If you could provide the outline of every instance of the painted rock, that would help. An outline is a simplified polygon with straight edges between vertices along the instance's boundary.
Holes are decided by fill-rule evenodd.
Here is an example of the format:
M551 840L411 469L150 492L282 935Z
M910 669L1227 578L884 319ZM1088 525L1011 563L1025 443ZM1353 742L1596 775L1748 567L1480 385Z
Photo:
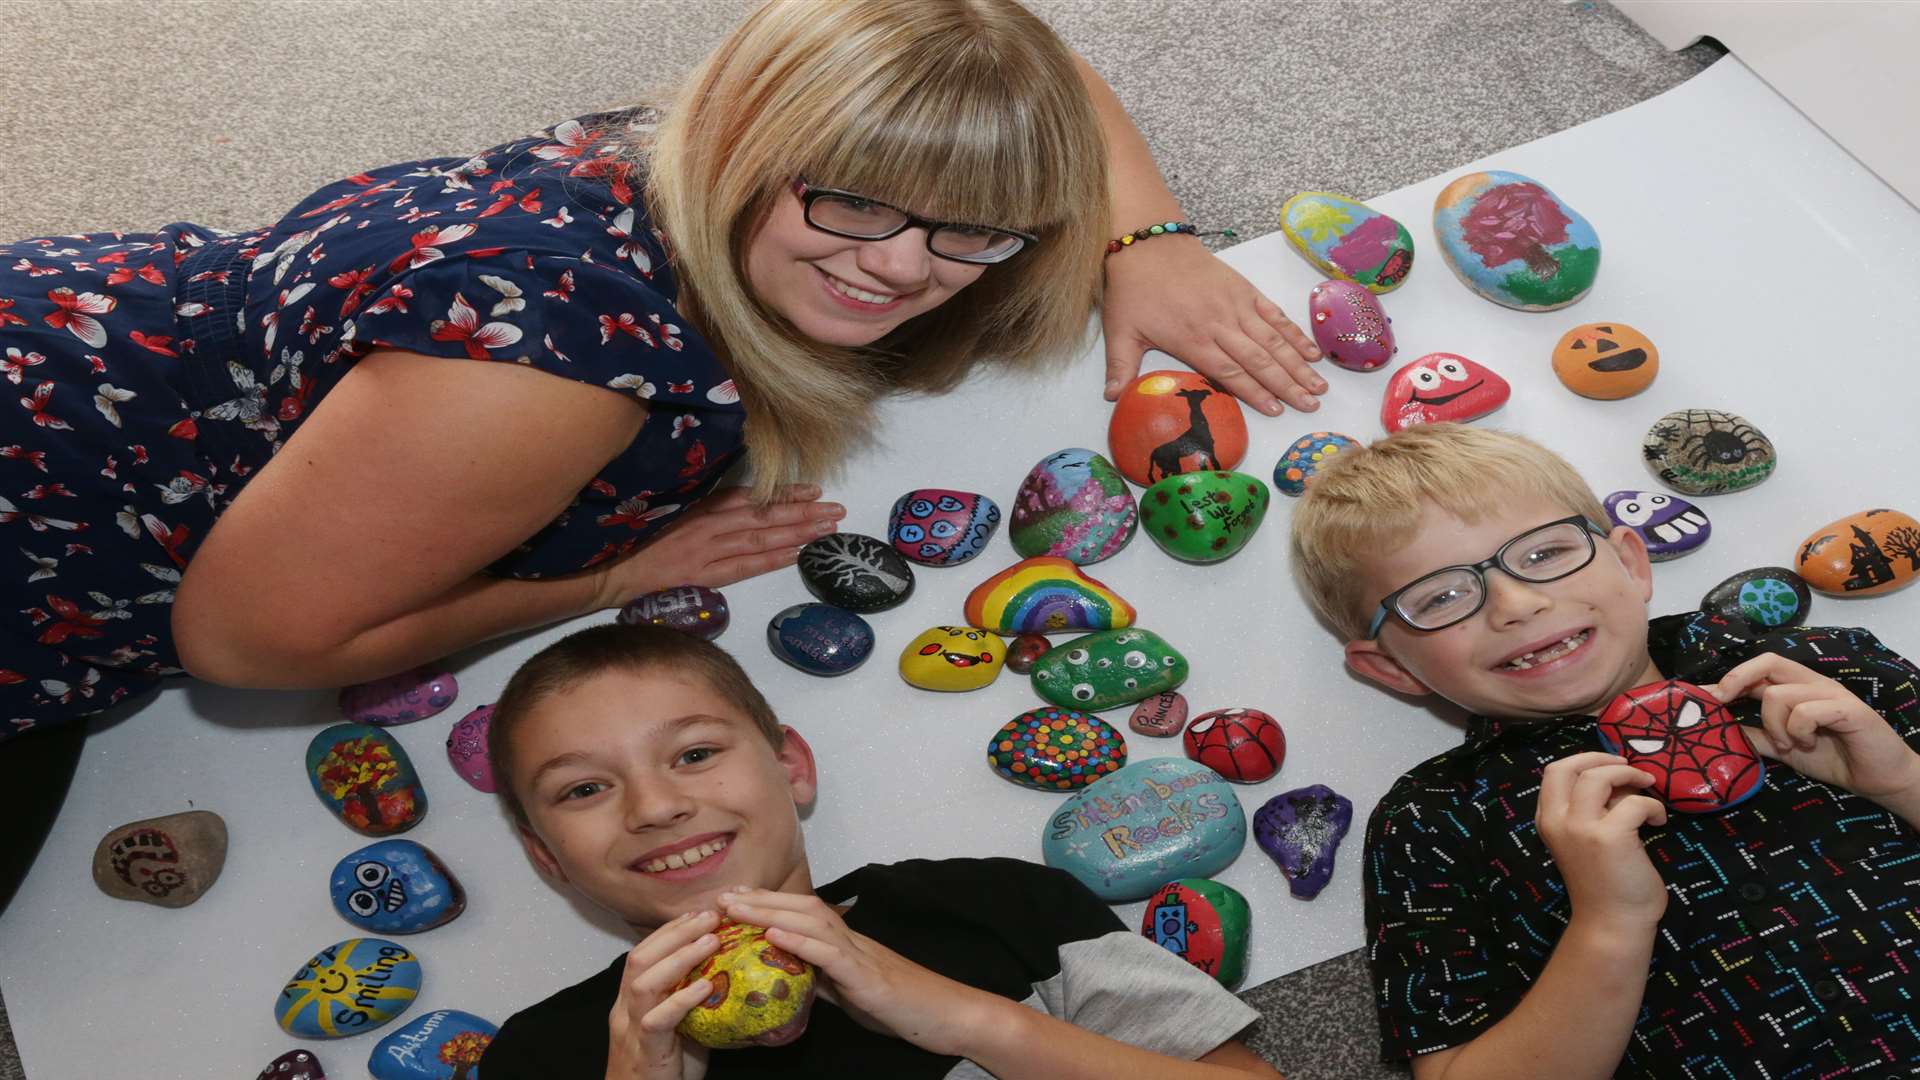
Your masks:
M1666 561L1691 552L1706 542L1711 533L1711 524L1704 512L1686 500L1658 492L1636 491L1617 491L1605 497L1605 509L1614 524L1627 526L1639 534L1646 543L1651 561Z
M99 888L109 896L173 908L188 906L210 889L221 873L229 843L225 820L212 811L196 810L128 823L106 833L97 845L92 860L92 875Z
M1920 566L1920 524L1903 512L1889 509L1871 509L1845 517L1814 531L1801 545L1795 566L1800 576L1815 590L1833 595L1863 596L1894 591L1912 583Z
M1044 791L1079 789L1125 766L1129 753L1123 736L1100 717L1076 710L1049 707L1024 712L1007 723L990 738L987 755L988 764L996 773L1020 785Z
M1294 896L1312 900L1332 877L1337 848L1351 826L1353 808L1350 801L1323 785L1313 785L1283 793L1267 801L1254 815L1254 833L1261 848L1278 863Z
M438 1010L419 1018L383 1038L375 1047L368 1060L368 1072L377 1080L480 1080L479 1066L484 1053L498 1031L497 1026L475 1015L457 1010Z
M1312 191L1299 193L1283 204L1280 214L1281 231L1295 248L1324 274L1362 285L1373 293L1384 293L1402 284L1412 267L1414 255L1413 240L1408 230L1394 219L1360 203L1329 192Z
M368 845L342 858L334 868L329 887L332 903L341 916L359 928L377 933L406 934L425 931L449 922L464 911L466 901L463 887L437 856L421 844L407 839L387 839Z
M1184 878L1164 885L1148 900L1139 932L1228 987L1236 986L1244 976L1251 918L1248 901L1229 885L1201 878Z
M303 1049L296 1049L276 1057L259 1075L256 1080L326 1080L324 1071L313 1052Z
M1135 608L1102 583L1086 575L1077 565L1065 558L1044 556L1026 559L986 580L970 592L963 607L967 624L986 628L1001 634L1047 634L1123 628L1134 622Z
M1230 708L1204 713L1187 726L1183 739L1186 756L1207 766L1228 780L1241 783L1260 783L1281 770L1287 747L1282 729L1268 714L1255 709Z
M1096 712L1127 704L1179 687L1189 675L1189 663L1177 650L1151 631L1134 627L1090 634L1057 646L1035 664L1031 677L1036 692L1047 701L1064 708L1079 708Z
M769 647L776 656L802 671L819 676L836 676L852 670L864 662L874 647L875 637L871 626L859 616L827 604L807 603L790 606L777 614L768 623L767 634Z
M496 793L497 787L488 748L488 732L494 705L488 704L475 709L452 726L445 744L450 763L457 774L477 790L487 793Z
M1109 423L1109 443L1113 462L1127 479L1144 488L1166 477L1187 472L1234 469L1245 456L1248 442L1247 426L1238 401L1217 384L1192 371L1162 371L1143 373L1127 385L1116 402Z
M342 712L351 722L387 726L409 723L436 715L453 703L458 693L457 680L450 674L422 666L407 672L341 689L338 702Z
M1324 465L1341 453L1358 448L1358 444L1346 435L1330 432L1314 432L1297 440L1282 456L1274 469L1274 486L1284 494L1295 498L1302 495Z
M1680 680L1665 680L1629 690L1614 699L1598 719L1596 730L1603 748L1654 777L1657 783L1645 792L1659 798L1675 811L1698 814L1726 809L1755 794L1764 782L1765 762L1754 750L1742 726L1710 692Z
M1401 368L1390 379L1384 395L1381 417L1384 428L1392 434L1422 423L1471 421L1495 411L1508 400L1512 388L1502 376L1471 360L1451 353L1430 353Z
M1707 409L1687 409L1670 412L1654 423L1643 440L1643 456L1650 469L1666 484L1685 495L1709 495L1727 493L1751 487L1766 479L1776 465L1776 451L1770 439L1737 414Z
M1784 567L1772 566L1743 571L1726 579L1709 591L1701 601L1701 609L1714 614L1741 618L1758 627L1803 625L1810 611L1812 596L1808 583L1797 573Z
M627 603L617 615L617 621L626 625L655 625L690 634L710 641L719 637L730 624L730 612L726 598L717 590L695 585L685 585L643 595Z
M986 547L1001 519L1001 512L994 500L980 494L944 489L918 489L901 496L893 505L889 518L888 538L896 551L909 560L932 566L958 565L974 558Z
M1005 664L1007 668L1019 674L1029 674L1034 663L1053 647L1051 642L1044 634L1030 632L1020 634L1008 645Z
M1626 398L1643 390L1654 380L1659 368L1659 353L1651 340L1638 330L1623 323L1585 324L1568 331L1555 346L1551 355L1553 371L1567 388L1584 397L1605 400Z
M1600 266L1601 244L1590 222L1539 182L1514 173L1493 171L1468 174L1451 182L1436 198L1433 225L1443 259L1469 290L1500 305L1524 310L1544 311L1572 305L1591 289Z
M1329 280L1311 289L1308 308L1313 339L1325 356L1344 368L1364 372L1380 368L1398 352L1389 319L1371 292L1350 282Z
M1041 840L1045 864L1073 874L1103 900L1113 904L1147 898L1166 882L1184 877L1212 877L1238 858L1248 834L1244 810L1230 786L1211 770L1185 759L1162 757L1132 763L1066 798L1049 817Z
M1263 521L1271 496L1264 481L1240 472L1212 472L1174 475L1158 482L1141 495L1142 527L1162 549L1174 557L1191 562L1209 563L1227 559L1243 548Z
M1136 528L1135 500L1122 475L1104 456L1084 448L1069 448L1045 457L1027 474L1016 495L1009 528L1012 545L1022 557L1059 556L1081 565L1095 564L1117 553L1132 539Z
M998 677L1006 659L1006 643L992 632L972 627L938 626L923 632L909 643L900 655L899 669L904 681L923 689L943 691L969 691L987 686Z
M723 920L717 931L721 949L692 971L674 990L706 977L713 984L710 995L691 1009L677 1027L679 1034L714 1049L785 1045L804 1034L815 992L815 970L804 961L767 941L764 928Z
M815 540L800 549L798 568L807 589L823 602L851 612L872 612L890 608L906 600L913 591L914 579L911 567L889 544L870 536L854 533L833 533Z
M1129 725L1134 732L1157 737L1170 737L1180 733L1188 717L1189 707L1185 698L1176 691L1166 691L1141 700L1130 716Z
M406 831L418 823L428 810L428 800L418 774L401 744L379 728L357 724L338 724L320 731L309 744L305 759L308 779L317 795L346 826L368 836L383 836Z
M300 1038L341 1038L373 1030L393 1020L413 1002L422 984L422 968L414 954L402 945L376 938L357 938L341 941L320 951L301 967L280 993L273 1010L281 1029Z

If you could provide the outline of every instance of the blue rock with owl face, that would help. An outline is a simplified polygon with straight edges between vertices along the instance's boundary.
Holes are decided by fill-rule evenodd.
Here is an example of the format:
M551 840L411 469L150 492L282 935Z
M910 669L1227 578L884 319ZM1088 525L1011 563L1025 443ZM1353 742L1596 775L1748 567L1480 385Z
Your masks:
M330 896L337 911L352 924L370 931L393 934L418 933L445 924L465 910L465 891L445 865L427 847L407 839L388 839L369 845L347 855L336 864L330 882Z

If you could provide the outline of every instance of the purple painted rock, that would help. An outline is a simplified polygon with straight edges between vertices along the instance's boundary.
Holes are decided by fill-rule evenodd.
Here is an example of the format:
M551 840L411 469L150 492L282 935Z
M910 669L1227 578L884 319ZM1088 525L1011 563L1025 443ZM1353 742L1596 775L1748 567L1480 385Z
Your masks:
M1384 365L1398 352L1388 317L1371 291L1349 281L1327 280L1312 288L1309 301L1310 324L1315 342L1325 356L1341 366L1356 371L1371 371Z
M344 688L339 694L339 708L351 722L387 726L416 722L438 714L453 703L458 693L458 681L449 673L437 671L429 667L421 667L400 674Z
M700 586L685 585L640 596L626 604L617 616L617 621L625 625L657 625L712 641L721 635L729 624L730 614L726 599L719 591Z
M1035 663L1051 649L1052 643L1045 635L1037 633L1024 633L1016 637L1010 644L1007 650L1005 666L1019 674L1028 674Z
M324 1071L313 1052L303 1049L296 1049L278 1056L258 1075L257 1080L326 1080Z
M1657 492L1627 490L1611 493L1604 501L1604 506L1613 523L1631 528L1645 540L1650 561L1665 561L1684 555L1704 544L1711 534L1711 522L1700 508L1680 497Z
M1134 732L1157 737L1170 737L1180 733L1188 717L1189 709L1188 704L1182 695L1176 691L1166 691L1143 700L1137 705L1130 717L1129 726Z
M1254 816L1254 835L1261 848L1278 863L1288 880L1293 896L1312 900L1332 878L1336 849L1350 827L1353 810L1351 801L1320 784L1281 793L1263 805Z
M446 741L447 754L455 772L476 789L486 793L495 793L497 788L488 749L488 732L494 705L490 704L478 707L454 724Z

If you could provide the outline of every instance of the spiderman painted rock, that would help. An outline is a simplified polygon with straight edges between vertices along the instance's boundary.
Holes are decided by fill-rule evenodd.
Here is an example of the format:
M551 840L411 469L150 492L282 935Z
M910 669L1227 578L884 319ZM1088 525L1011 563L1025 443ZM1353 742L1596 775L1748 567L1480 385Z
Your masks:
M1284 762L1286 751L1285 739L1280 725L1267 714L1254 709L1230 708L1206 713L1196 718L1186 729L1183 739L1186 756L1220 773L1227 780L1242 783L1260 783L1277 773Z
M1396 371L1386 387L1381 415L1384 428L1391 434L1424 423L1471 421L1499 409L1510 397L1511 386L1502 376L1467 358L1449 353L1430 353Z
M1704 813L1724 810L1752 796L1763 785L1765 766L1738 722L1710 692L1680 680L1667 680L1631 689L1613 700L1598 720L1597 732L1607 751L1624 756L1630 764L1655 777L1656 783L1650 792L1677 812Z

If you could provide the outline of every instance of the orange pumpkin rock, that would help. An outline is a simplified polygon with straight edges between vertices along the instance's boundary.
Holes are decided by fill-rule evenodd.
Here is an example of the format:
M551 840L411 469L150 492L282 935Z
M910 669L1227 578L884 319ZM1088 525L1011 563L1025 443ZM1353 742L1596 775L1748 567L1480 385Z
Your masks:
M1553 348L1552 363L1555 374L1571 391L1585 397L1604 400L1620 399L1639 393L1653 381L1659 369L1659 354L1651 340L1631 326L1615 322L1585 324L1568 331Z
M1920 573L1920 522L1899 510L1871 509L1848 516L1814 531L1800 546L1794 568L1813 589L1835 596L1863 596L1894 591L1912 583Z
M1114 407L1108 430L1112 461L1129 481L1144 488L1170 475L1192 472L1233 470L1245 456L1248 444L1248 430L1238 401L1223 388L1195 372L1167 370L1143 373L1125 387Z

